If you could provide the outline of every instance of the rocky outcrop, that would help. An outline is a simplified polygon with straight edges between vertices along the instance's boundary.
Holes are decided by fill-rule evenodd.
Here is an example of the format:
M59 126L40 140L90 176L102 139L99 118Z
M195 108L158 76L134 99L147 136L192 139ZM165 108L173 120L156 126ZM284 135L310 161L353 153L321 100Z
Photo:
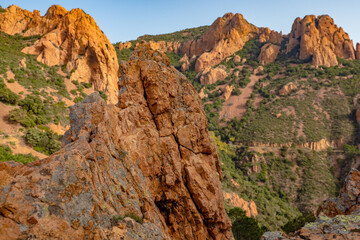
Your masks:
M265 65L271 63L275 61L278 55L280 50L280 46L269 43L266 43L261 49L261 51L258 57L259 62L263 65Z
M235 193L234 192L230 193L224 192L224 198L229 201L231 206L234 207L238 207L245 211L247 217L251 217L255 218L258 214L256 204L253 200L252 202L252 200L248 202L241 198Z
M0 239L22 239L29 237L36 239L53 239L67 237L77 239L231 239L231 225L224 209L222 193L219 180L221 178L219 156L207 129L206 117L195 90L185 77L169 65L169 60L164 54L150 50L150 45L142 45L137 47L126 64L122 64L120 69L119 96L118 105L106 105L98 93L92 94L70 109L71 128L64 136L62 149L46 159L25 165L12 162L0 163Z
M279 90L279 95L283 96L287 95L296 89L298 88L293 84L295 83L290 82L286 84Z
M279 44L283 41L283 37L282 32L279 33L275 31L271 30L268 28L260 28L259 31L259 41L262 43L268 42L274 44Z
M229 99L231 95L234 88L233 84L232 86L226 85L224 89L223 87L223 92L222 97L223 97L225 101Z
M248 40L254 38L257 33L258 28L247 22L241 14L226 13L223 17L218 18L200 38L198 39L186 42L181 46L180 52L189 56L197 55L199 57L196 62L195 67L195 71L200 72L208 67L213 66L219 63L224 59L242 48Z
M360 173L357 169L352 169L346 179L343 187L338 198L327 200L319 207L317 213L318 217L316 221L312 223L308 223L296 233L292 236L287 236L277 233L265 233L262 237L263 240L270 240L287 239L296 240L307 239L311 240L344 239L360 239Z
M203 72L200 78L200 83L203 84L212 84L218 81L224 80L227 76L227 72L223 69L219 67L215 68L211 68L209 67Z
M358 61L360 58L360 45L358 42L356 45L356 49L355 56Z
M341 190L339 197L334 199L330 199L326 201L319 207L317 211L317 215L325 215L329 217L334 217L338 215L349 215L353 214L360 215L360 172L353 168L345 180L345 184Z
M171 52L178 53L181 46L181 43L176 41L175 42L169 41L171 42L163 41L148 41L147 43L149 44L151 48L158 51L167 52ZM141 42L140 42L135 45L137 45L141 44Z
M128 49L132 47L132 43L131 42L127 42L121 43L121 41L118 45L120 51L126 49Z
M185 53L184 55L179 61L180 64L181 62L181 71L183 72L189 70L190 66L190 61L187 55Z
M198 95L199 95L199 98L202 99L208 97L208 94L205 93L205 87L201 88L201 89Z
M117 80L118 63L116 53L113 46L97 25L92 17L79 9L75 9L68 11L59 5L55 5L49 8L44 17L40 16L39 11L30 12L22 9L16 6L12 6L6 9L5 12L0 14L0 30L9 34L20 34L24 36L31 36L38 35L43 36L31 46L27 47L22 50L24 53L38 55L37 60L50 66L59 65L66 65L67 71L72 72L71 80L76 80L80 82L91 82L96 90L103 91L108 95L109 102L116 103L118 90L117 85Z
M314 66L318 66L322 65L329 66L333 66L338 64L336 57L353 60L355 57L355 53L352 40L351 41L348 35L341 27L339 28L334 24L334 20L330 17L326 15L319 16L317 17L313 15L309 15L302 18L304 19L296 18L293 24L291 33L289 35L289 42L287 45L287 52L292 51L295 47L299 46L299 58L303 60L312 58Z

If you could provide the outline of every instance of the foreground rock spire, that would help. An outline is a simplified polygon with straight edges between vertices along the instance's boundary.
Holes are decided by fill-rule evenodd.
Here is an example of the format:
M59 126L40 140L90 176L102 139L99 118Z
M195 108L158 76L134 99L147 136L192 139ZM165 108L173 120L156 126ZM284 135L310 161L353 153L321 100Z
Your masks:
M206 118L195 90L182 74L169 65L169 59L162 53L151 50L148 45L141 45L136 48L129 61L120 66L120 89L118 105L107 105L96 92L71 108L71 127L64 137L62 149L48 158L25 165L12 162L0 163L0 239L24 239L29 236L38 239L60 238L87 239L231 239L231 224L224 210L223 199L219 181L221 177L218 153L208 132Z

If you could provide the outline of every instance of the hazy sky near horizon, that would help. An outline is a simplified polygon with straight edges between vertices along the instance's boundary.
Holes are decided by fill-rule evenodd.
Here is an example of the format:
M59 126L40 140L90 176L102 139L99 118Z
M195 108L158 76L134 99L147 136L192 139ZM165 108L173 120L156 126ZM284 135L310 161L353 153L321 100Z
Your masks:
M31 11L35 9L40 10L42 16L52 4L58 4L64 7L68 10L75 8L80 8L93 17L99 26L107 36L112 43L123 41L133 40L140 36L146 34L157 34L173 32L187 28L209 25L218 17L223 16L226 12L242 13L247 21L259 27L265 27L288 34L295 18L311 14L318 15L328 14L335 20L335 24L342 27L348 33L355 44L360 41L360 0L304 0L300 1L290 0L215 0L185 0L181 1L167 0L135 0L131 1L115 0L104 0L100 1L90 0L5 0L1 0L0 3L4 8L14 4Z

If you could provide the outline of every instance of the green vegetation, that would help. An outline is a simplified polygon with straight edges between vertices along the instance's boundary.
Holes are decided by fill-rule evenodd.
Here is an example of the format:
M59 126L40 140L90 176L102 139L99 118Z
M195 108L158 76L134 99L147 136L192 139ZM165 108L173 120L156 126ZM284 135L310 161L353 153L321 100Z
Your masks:
M223 173L223 190L230 192L234 192L247 201L251 200L255 201L259 214L256 218L260 225L272 230L278 230L292 220L300 217L304 213L311 211L318 206L319 200L325 197L335 196L339 188L337 179L333 176L331 166L329 162L327 152L317 152L305 149L300 150L295 147L282 147L280 153L266 152L262 154L254 152L245 146L231 146L223 142L216 136L212 135L219 150ZM239 185L237 188L232 182L233 178ZM286 227L289 228L290 222Z
M25 54L21 52L22 49L36 41L41 36L25 37L18 35L13 36L0 32L0 73L5 75L8 70L11 70L15 75L15 80L25 87L30 91L37 90L41 88L49 87L57 91L57 94L64 97L69 98L69 94L66 90L63 77L57 73L60 67L50 67L37 61L35 56ZM21 67L19 63L22 59L26 59L26 68Z
M145 35L138 38L137 41L145 40L146 41L156 41L154 42L160 41L175 42L173 41L183 42L196 39L203 35L207 30L209 26L200 26L202 27L191 28L179 31L172 33L156 35Z
M5 10L0 4L0 13L5 12Z
M137 222L141 224L143 224L144 221L143 218L139 216L134 213L126 213L126 214L122 216L118 215L120 216L113 216L112 220L112 224L115 225L117 225L117 223L127 217L131 218Z
M246 216L244 211L242 209L238 208L232 208L227 212L232 222L232 231L235 239L238 240L259 240L264 232L267 230L265 227L260 227L258 223L254 218L248 217Z
M11 90L7 88L5 84L3 79L0 76L0 101L9 104L14 105L18 102L19 98L19 96L11 91Z
M121 61L127 61L129 59L130 55L134 49L136 43L135 41L131 41L132 45L131 47L127 49L125 48L121 50L119 49L119 45L118 43L113 45L115 49L118 59L119 63Z
M36 151L41 152L47 155L50 155L56 152L60 149L61 145L60 140L60 136L53 132L47 128L40 129L36 128L31 128L27 130L25 137L26 140Z
M4 145L0 145L0 162L12 161L19 162L26 164L32 162L36 160L38 160L38 158L33 156L32 154L13 154L13 153L10 147Z
M20 123L23 126L27 128L35 127L37 125L41 125L51 123L66 125L69 123L68 114L68 108L66 107L64 102L60 102L56 103L49 97L43 101L38 95L27 95L24 99L19 102L20 109L15 109L10 111L9 116L10 120Z
M306 213L308 214L304 214L290 221L282 227L283 231L288 234L296 231L302 228L306 223L313 222L317 219L316 218L313 213Z

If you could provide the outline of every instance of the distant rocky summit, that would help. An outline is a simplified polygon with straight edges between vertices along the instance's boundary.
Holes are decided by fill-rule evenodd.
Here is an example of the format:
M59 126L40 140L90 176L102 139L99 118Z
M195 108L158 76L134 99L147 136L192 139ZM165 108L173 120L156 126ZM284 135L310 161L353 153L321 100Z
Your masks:
M341 27L339 28L335 24L333 19L327 15L318 16L308 15L302 19L298 18L293 23L291 32L289 36L289 42L287 45L287 52L291 51L295 48L299 48L299 59L304 60L312 57L312 63L316 66L324 65L328 67L338 65L337 57L345 59L355 60L355 52L352 40L348 36Z
M25 36L33 36L38 35L42 37L32 45L23 49L23 53L38 55L37 60L49 66L59 65L60 66L66 65L66 69L72 73L71 80L76 80L80 82L92 83L96 90L105 92L108 96L109 102L116 104L118 91L117 84L117 79L118 63L115 50L113 46L105 35L100 29L92 17L80 9L75 9L68 11L64 8L58 5L54 5L49 8L45 16L40 16L39 11L30 12L13 5L5 9L5 12L0 13L0 30L10 35L19 34Z

